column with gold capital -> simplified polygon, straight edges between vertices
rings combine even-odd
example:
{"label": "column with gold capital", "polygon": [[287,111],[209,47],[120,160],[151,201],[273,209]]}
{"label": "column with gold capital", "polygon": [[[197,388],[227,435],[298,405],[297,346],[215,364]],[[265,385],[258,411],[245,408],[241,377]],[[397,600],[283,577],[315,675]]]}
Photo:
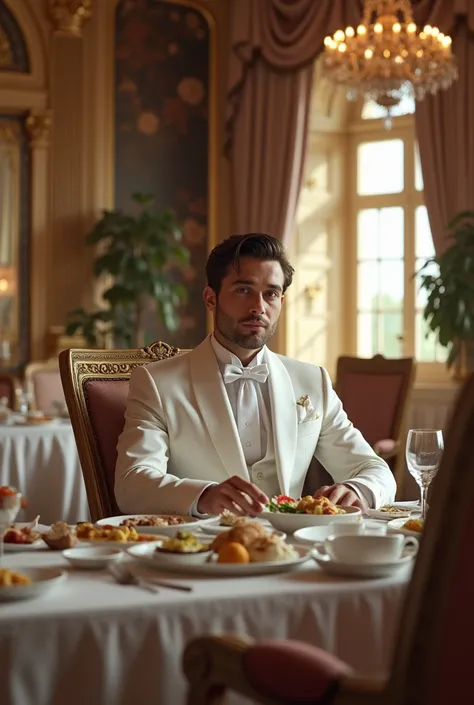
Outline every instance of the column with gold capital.
{"label": "column with gold capital", "polygon": [[31,158],[31,232],[30,236],[31,250],[30,338],[30,359],[42,359],[45,354],[45,332],[47,328],[47,286],[50,274],[48,270],[48,252],[50,225],[50,190],[49,185],[50,137],[52,121],[52,114],[50,110],[34,111],[30,112],[25,120],[25,126],[29,141]]}
{"label": "column with gold capital", "polygon": [[84,24],[90,19],[92,12],[92,0],[48,0],[49,8],[49,13],[55,33],[65,36],[76,37],[81,37]]}

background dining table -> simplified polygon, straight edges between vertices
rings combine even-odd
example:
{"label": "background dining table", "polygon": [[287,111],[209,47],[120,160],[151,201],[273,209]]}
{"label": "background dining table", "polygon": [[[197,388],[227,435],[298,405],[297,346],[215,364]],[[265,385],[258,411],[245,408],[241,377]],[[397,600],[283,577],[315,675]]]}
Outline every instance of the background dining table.
{"label": "background dining table", "polygon": [[51,524],[60,520],[73,524],[79,521],[87,521],[90,516],[84,484],[72,427],[68,419],[56,419],[48,423],[40,424],[22,423],[4,424],[0,425],[0,485],[10,485],[16,487],[31,504],[19,514],[18,521],[34,519],[39,513],[41,524]]}
{"label": "background dining table", "polygon": [[[248,577],[173,576],[155,572],[148,575],[164,577],[194,587],[190,594],[162,588],[156,595],[138,587],[118,585],[106,571],[93,572],[69,568],[61,552],[39,549],[23,553],[7,554],[4,559],[5,567],[59,566],[68,571],[68,579],[40,598],[29,601],[0,604],[0,702],[4,705],[119,705],[184,705],[186,688],[181,663],[184,646],[194,637],[207,634],[245,634],[257,638],[294,638],[323,647],[346,661],[360,672],[369,675],[381,675],[387,671],[401,613],[401,607],[411,569],[406,567],[394,577],[368,580],[329,577],[311,560],[294,572]],[[229,700],[229,704],[249,702],[235,696]]]}

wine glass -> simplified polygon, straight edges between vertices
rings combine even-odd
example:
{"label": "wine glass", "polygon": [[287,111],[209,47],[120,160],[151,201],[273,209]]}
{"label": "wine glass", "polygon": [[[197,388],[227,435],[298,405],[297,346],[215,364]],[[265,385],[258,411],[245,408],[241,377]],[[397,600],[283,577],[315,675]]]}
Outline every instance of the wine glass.
{"label": "wine glass", "polygon": [[8,529],[13,524],[22,505],[22,495],[15,488],[8,486],[2,486],[0,489],[0,565],[2,561],[4,550],[4,536]]}
{"label": "wine glass", "polygon": [[421,509],[422,519],[426,519],[427,505],[427,496],[429,485],[437,473],[440,463],[444,446],[442,431],[431,429],[415,429],[409,431],[406,446],[406,458],[409,471],[416,481],[420,488],[421,492]]}

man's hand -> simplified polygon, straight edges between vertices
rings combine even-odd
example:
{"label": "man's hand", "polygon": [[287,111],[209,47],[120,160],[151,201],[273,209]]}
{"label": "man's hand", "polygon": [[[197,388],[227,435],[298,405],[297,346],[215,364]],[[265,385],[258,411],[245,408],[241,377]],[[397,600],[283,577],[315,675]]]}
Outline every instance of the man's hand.
{"label": "man's hand", "polygon": [[267,496],[262,492],[253,484],[238,476],[234,476],[219,484],[210,486],[204,490],[198,502],[197,510],[200,514],[219,515],[223,510],[227,510],[239,516],[254,516],[260,513],[264,509],[264,505],[269,501]]}
{"label": "man's hand", "polygon": [[359,507],[364,513],[368,508],[367,503],[357,495],[355,491],[348,486],[341,484],[332,484],[334,485],[321,487],[314,495],[315,498],[323,496],[327,497],[331,501],[335,504],[345,507],[346,506],[352,506]]}

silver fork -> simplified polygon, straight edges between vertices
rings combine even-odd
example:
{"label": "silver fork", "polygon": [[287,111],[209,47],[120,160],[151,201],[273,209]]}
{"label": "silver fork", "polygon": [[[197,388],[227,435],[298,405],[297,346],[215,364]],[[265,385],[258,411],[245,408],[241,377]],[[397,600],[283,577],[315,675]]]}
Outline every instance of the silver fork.
{"label": "silver fork", "polygon": [[192,592],[192,587],[170,583],[166,581],[157,580],[153,579],[153,581],[140,578],[133,573],[129,568],[122,564],[111,564],[109,567],[109,571],[118,583],[125,585],[134,585],[155,593],[159,592],[158,587],[162,587],[187,592]]}

